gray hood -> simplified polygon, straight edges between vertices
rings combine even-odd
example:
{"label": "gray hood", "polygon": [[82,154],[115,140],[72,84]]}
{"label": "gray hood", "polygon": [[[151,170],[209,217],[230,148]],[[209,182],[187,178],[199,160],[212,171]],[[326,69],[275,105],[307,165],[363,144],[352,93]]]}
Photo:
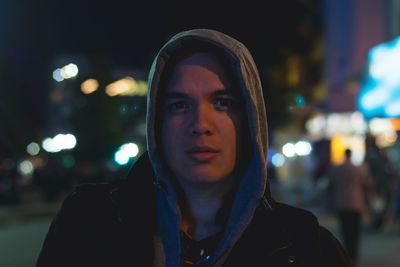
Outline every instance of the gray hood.
{"label": "gray hood", "polygon": [[260,200],[268,204],[270,197],[267,179],[267,155],[268,149],[267,122],[261,84],[258,71],[250,53],[244,45],[236,40],[218,31],[206,29],[195,29],[176,34],[162,47],[153,63],[148,77],[149,87],[147,102],[147,147],[151,163],[155,172],[154,182],[164,186],[157,191],[157,212],[159,225],[159,234],[162,241],[166,266],[179,266],[180,252],[179,229],[180,216],[175,192],[170,182],[166,177],[166,172],[163,168],[163,156],[161,144],[157,143],[157,130],[156,111],[156,103],[161,75],[165,69],[166,63],[174,51],[193,42],[203,42],[211,44],[223,49],[228,59],[234,66],[234,74],[237,76],[244,99],[253,154],[238,187],[226,225],[224,235],[212,259],[211,264],[216,262],[220,258],[231,248],[240,237],[246,227],[250,222],[254,214],[256,207],[260,205]]}

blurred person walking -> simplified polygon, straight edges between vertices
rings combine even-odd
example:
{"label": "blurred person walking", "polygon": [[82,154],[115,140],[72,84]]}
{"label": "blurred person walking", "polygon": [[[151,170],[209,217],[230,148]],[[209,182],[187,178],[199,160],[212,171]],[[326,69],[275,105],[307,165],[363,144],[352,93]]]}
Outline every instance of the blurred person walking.
{"label": "blurred person walking", "polygon": [[370,134],[366,136],[366,150],[365,161],[368,165],[370,171],[374,182],[374,197],[371,202],[373,214],[372,213],[370,225],[372,231],[386,231],[391,219],[391,216],[394,210],[396,183],[398,174],[396,174],[396,166],[399,164],[393,159],[398,156],[398,153],[396,147],[392,147],[391,153],[395,152],[396,155],[390,156],[388,149],[379,148],[376,142],[376,138]]}
{"label": "blurred person walking", "polygon": [[372,178],[369,171],[368,165],[364,164],[359,166],[353,164],[351,160],[352,153],[352,149],[346,149],[344,153],[345,155],[345,161],[340,165],[332,167],[329,172],[328,175],[334,194],[334,209],[336,212],[344,245],[347,251],[352,258],[354,262],[358,262],[359,258],[359,250],[360,238],[362,230],[362,222],[363,216],[369,209],[369,201],[371,198],[373,193]]}

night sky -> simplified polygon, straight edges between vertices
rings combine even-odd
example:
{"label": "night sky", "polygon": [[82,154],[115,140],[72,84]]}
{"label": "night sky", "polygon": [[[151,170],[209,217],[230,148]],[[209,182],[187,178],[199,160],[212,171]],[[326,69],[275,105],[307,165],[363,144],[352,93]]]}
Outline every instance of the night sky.
{"label": "night sky", "polygon": [[120,68],[139,68],[147,71],[154,56],[163,43],[175,32],[195,27],[213,28],[229,34],[243,42],[252,53],[260,69],[277,62],[286,49],[300,49],[307,44],[307,36],[299,40],[299,25],[312,25],[319,12],[319,1],[292,0],[278,1],[241,1],[232,5],[229,1],[212,1],[208,0],[196,1],[118,1],[72,0],[68,1],[14,0],[0,0],[0,121],[0,147],[8,146],[8,150],[19,145],[19,140],[25,140],[41,131],[45,123],[47,95],[51,81],[52,68],[51,63],[58,54],[83,54],[90,58],[101,57],[114,66]]}

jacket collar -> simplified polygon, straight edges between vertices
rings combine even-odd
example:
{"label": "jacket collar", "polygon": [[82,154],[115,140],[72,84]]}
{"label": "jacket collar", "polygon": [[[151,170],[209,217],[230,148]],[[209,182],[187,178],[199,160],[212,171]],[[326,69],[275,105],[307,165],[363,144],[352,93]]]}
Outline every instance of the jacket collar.
{"label": "jacket collar", "polygon": [[153,224],[155,223],[155,198],[153,178],[154,174],[149,161],[147,153],[144,153],[135,163],[128,173],[127,178],[112,189],[109,194],[110,199],[117,209],[119,221],[130,221],[134,220],[138,222],[138,218],[143,221],[143,218],[148,227],[148,223]]}

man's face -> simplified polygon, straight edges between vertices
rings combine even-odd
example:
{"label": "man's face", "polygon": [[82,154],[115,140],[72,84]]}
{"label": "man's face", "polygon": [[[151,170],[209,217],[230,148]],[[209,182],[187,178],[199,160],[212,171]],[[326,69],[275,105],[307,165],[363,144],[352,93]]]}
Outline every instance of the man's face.
{"label": "man's face", "polygon": [[196,53],[178,62],[172,72],[171,78],[164,93],[162,114],[163,118],[161,139],[165,159],[174,176],[182,184],[215,183],[234,176],[233,172],[237,164],[239,139],[243,144],[241,129],[245,127],[240,115],[243,110],[238,91],[230,75],[217,57],[206,53]]}

